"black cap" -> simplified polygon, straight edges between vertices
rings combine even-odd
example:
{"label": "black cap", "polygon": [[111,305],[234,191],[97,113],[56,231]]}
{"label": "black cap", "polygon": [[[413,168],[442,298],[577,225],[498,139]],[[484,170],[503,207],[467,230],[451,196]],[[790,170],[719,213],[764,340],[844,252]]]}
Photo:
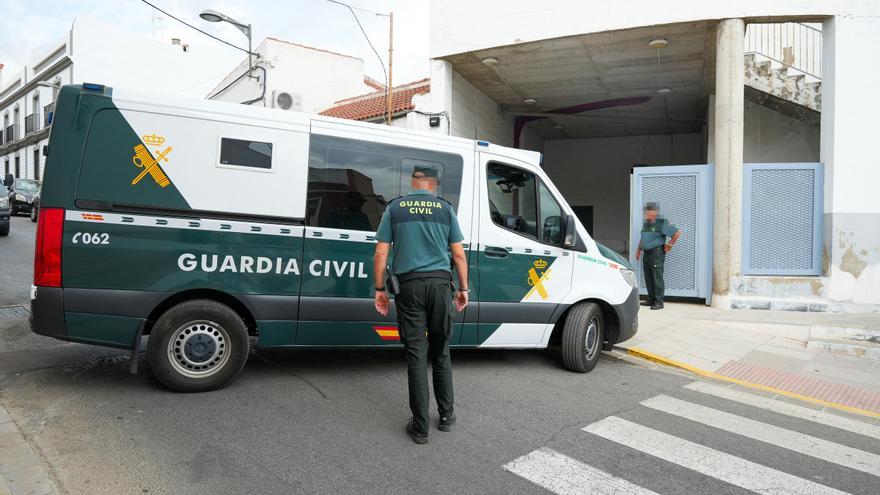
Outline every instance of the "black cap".
{"label": "black cap", "polygon": [[[415,178],[438,178],[438,173],[436,169],[429,167],[421,167],[417,166],[413,168],[412,177]],[[422,174],[420,177],[416,177],[417,174]]]}
{"label": "black cap", "polygon": [[645,207],[647,210],[654,211],[658,211],[659,207],[657,202],[647,202]]}

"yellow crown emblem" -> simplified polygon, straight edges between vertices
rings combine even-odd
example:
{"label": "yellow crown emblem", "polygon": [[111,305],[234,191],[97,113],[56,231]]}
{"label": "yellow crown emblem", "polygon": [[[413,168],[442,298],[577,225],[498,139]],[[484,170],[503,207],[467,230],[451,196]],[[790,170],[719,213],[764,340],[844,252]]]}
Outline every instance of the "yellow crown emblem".
{"label": "yellow crown emblem", "polygon": [[534,262],[534,267],[538,269],[542,269],[547,267],[548,266],[548,262],[544,260],[540,259],[539,259]]}
{"label": "yellow crown emblem", "polygon": [[143,141],[146,145],[153,146],[160,146],[165,142],[165,138],[161,136],[155,134],[150,135],[146,135],[142,136]]}

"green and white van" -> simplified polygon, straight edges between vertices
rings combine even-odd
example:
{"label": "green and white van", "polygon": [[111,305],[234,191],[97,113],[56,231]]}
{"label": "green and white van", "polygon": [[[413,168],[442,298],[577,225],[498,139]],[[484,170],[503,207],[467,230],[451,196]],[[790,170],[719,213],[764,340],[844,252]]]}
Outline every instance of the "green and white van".
{"label": "green and white van", "polygon": [[157,378],[175,391],[201,391],[225,386],[239,374],[252,347],[375,348],[400,346],[394,313],[382,318],[374,309],[371,271],[377,225],[386,205],[407,193],[413,167],[433,167],[441,175],[438,194],[455,206],[468,251],[471,304],[454,318],[452,347],[538,349],[559,345],[565,367],[582,373],[594,367],[602,348],[633,337],[637,329],[638,295],[636,278],[624,258],[594,242],[540,166],[541,154],[483,142],[311,115],[216,102],[131,93],[93,84],[63,86],[57,101],[48,148],[37,231],[32,309],[32,331],[64,340],[138,350],[142,335],[148,335],[148,360]]}

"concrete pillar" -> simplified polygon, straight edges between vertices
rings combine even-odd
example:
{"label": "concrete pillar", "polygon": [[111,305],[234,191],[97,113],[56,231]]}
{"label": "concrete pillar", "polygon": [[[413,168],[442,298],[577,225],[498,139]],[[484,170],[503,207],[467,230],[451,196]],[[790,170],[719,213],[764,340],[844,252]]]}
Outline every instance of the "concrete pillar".
{"label": "concrete pillar", "polygon": [[431,66],[430,112],[435,113],[445,112],[445,117],[441,118],[442,122],[440,127],[432,128],[433,131],[444,134],[451,134],[453,86],[453,68],[451,62],[441,59],[431,59]]}
{"label": "concrete pillar", "polygon": [[714,111],[714,136],[715,190],[713,281],[713,305],[729,307],[731,278],[741,273],[742,208],[744,93],[744,21],[740,19],[724,19],[718,23],[716,35],[716,77]]}

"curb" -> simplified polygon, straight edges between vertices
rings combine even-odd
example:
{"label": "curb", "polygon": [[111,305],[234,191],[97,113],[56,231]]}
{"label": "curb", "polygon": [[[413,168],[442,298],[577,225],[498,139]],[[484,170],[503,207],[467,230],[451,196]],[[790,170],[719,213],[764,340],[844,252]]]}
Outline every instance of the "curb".
{"label": "curb", "polygon": [[615,346],[615,348],[634,356],[668,366],[688,371],[701,376],[731,383],[754,389],[773,393],[787,397],[800,400],[850,413],[864,416],[880,420],[880,413],[815,398],[763,385],[721,375],[680,362],[666,358],[650,352],[634,348],[627,349]]}

